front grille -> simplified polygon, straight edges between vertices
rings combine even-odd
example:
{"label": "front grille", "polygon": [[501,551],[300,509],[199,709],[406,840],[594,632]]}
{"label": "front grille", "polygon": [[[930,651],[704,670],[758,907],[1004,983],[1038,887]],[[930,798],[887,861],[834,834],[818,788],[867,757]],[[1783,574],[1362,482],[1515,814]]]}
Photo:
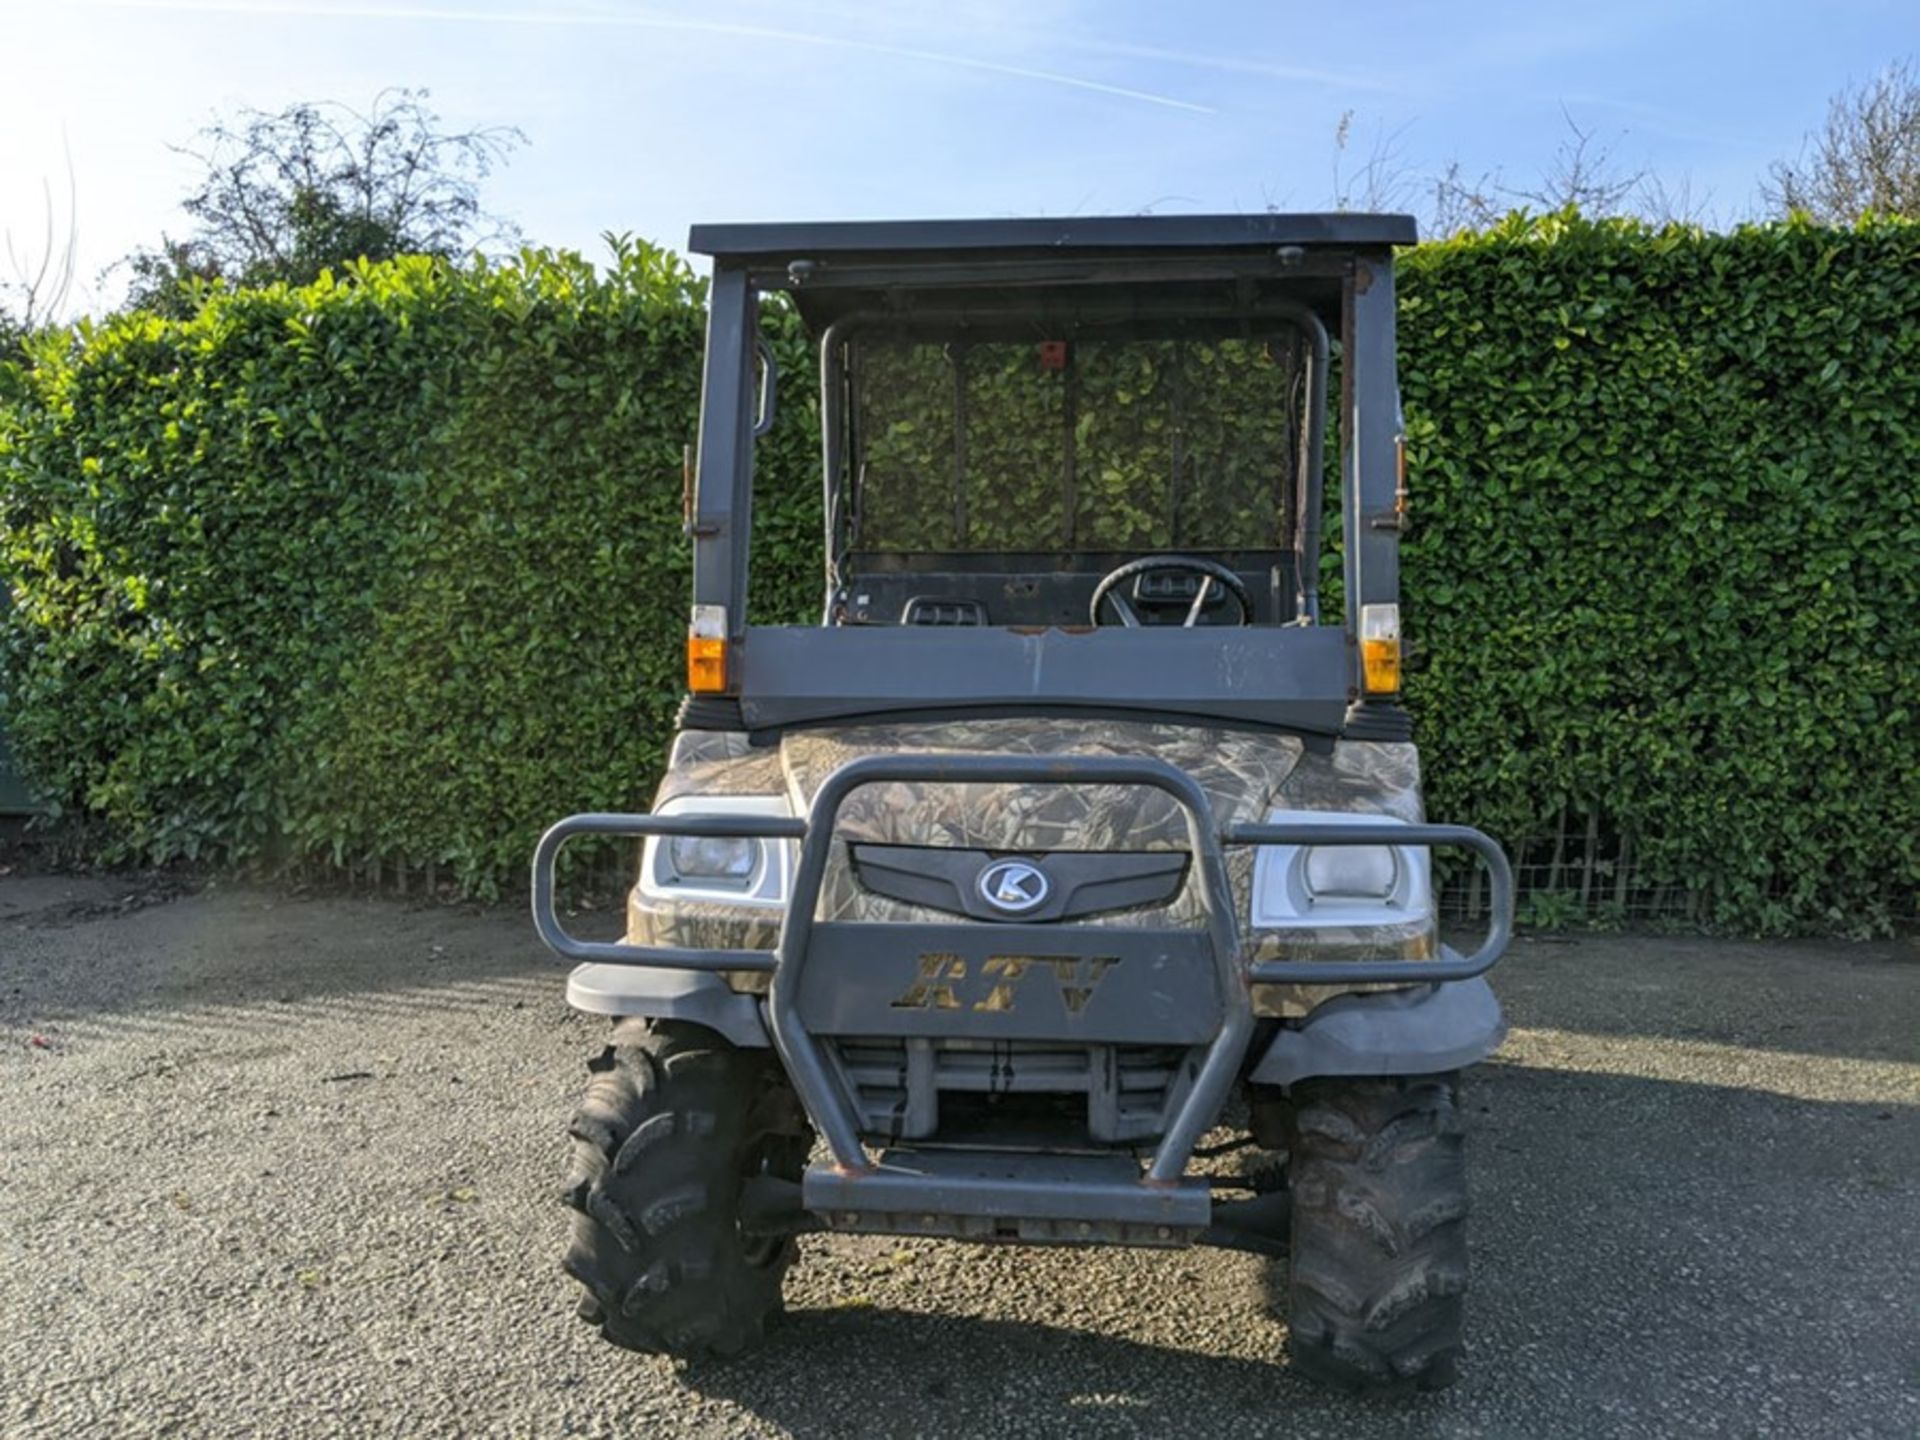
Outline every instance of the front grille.
{"label": "front grille", "polygon": [[[873,894],[981,921],[1033,923],[1076,920],[1107,913],[1154,909],[1170,904],[1186,884],[1190,862],[1186,851],[1055,851],[1017,858],[991,850],[960,847],[852,843],[848,853],[861,888]],[[1012,866],[1026,874],[1010,905],[996,897],[995,874]]]}
{"label": "front grille", "polygon": [[979,1096],[1063,1097],[1084,1110],[1086,1138],[1097,1143],[1119,1143],[1156,1138],[1191,1083],[1200,1052],[1185,1047],[911,1038],[831,1039],[827,1045],[868,1135],[889,1140],[936,1138],[941,1130],[942,1097]]}

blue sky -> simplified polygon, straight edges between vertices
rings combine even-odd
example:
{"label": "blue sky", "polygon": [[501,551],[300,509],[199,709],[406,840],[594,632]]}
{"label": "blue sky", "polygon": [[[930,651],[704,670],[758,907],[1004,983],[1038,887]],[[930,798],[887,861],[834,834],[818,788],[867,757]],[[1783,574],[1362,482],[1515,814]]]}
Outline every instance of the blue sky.
{"label": "blue sky", "polygon": [[535,241],[597,251],[601,232],[623,229],[679,247],[694,220],[1326,208],[1333,194],[1334,132],[1343,112],[1354,112],[1348,170],[1390,136],[1408,179],[1458,158],[1469,171],[1530,183],[1565,135],[1562,107],[1631,169],[1649,168],[1727,221],[1751,212],[1766,163],[1795,153],[1834,90],[1920,48],[1920,6],[1915,0],[1560,3],[1351,4],[953,0],[944,4],[787,0],[0,0],[9,64],[0,95],[0,227],[30,251],[41,230],[43,181],[64,216],[70,153],[80,255],[79,309],[114,299],[96,271],[171,226],[195,169],[170,151],[220,110],[328,98],[364,106],[385,86],[425,86],[448,125],[515,124],[530,142],[489,184],[487,199]]}

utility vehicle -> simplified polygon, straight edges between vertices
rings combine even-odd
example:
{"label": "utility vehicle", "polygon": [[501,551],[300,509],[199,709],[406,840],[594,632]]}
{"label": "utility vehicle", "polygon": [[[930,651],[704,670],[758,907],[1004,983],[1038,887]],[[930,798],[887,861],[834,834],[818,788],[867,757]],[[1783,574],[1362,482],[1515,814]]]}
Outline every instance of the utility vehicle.
{"label": "utility vehicle", "polygon": [[[569,1271],[586,1290],[580,1313],[615,1344],[682,1357],[734,1353],[760,1339],[804,1230],[1031,1244],[1230,1245],[1280,1256],[1292,1365],[1346,1389],[1440,1387],[1455,1374],[1468,1269],[1457,1075],[1500,1043],[1504,1021],[1483,975],[1508,943],[1513,886],[1502,850],[1474,829],[1426,823],[1402,683],[1397,554],[1409,510],[1395,366],[1394,248],[1416,239],[1406,216],[1266,215],[695,227],[690,248],[713,259],[698,455],[685,510],[694,559],[687,697],[653,813],[577,815],[552,827],[534,858],[534,920],[546,944],[571,959],[570,1003],[617,1019],[574,1122]],[[795,307],[817,351],[825,514],[820,624],[750,624],[754,451],[787,384],[761,334],[759,307],[777,293]],[[580,833],[644,837],[622,943],[574,938],[554,910],[554,856]],[[1492,923],[1466,957],[1439,939],[1433,848],[1462,848],[1489,872]],[[1337,421],[1340,605],[1322,616],[1324,465],[1328,420]],[[1212,1156],[1239,1143],[1262,1163],[1204,1174]]]}

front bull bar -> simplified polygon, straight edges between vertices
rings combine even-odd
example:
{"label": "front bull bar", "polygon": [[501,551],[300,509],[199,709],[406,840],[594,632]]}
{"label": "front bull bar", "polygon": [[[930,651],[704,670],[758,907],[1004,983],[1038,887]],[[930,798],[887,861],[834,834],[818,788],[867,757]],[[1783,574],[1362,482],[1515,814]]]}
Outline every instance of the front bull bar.
{"label": "front bull bar", "polygon": [[[1183,812],[1224,1017],[1188,1093],[1168,1125],[1139,1184],[1152,1191],[1179,1184],[1199,1139],[1214,1122],[1244,1060],[1253,1030],[1250,984],[1425,984],[1464,980],[1483,974],[1502,956],[1511,938],[1514,900],[1511,867],[1497,842],[1468,826],[1418,824],[1216,823],[1207,794],[1187,772],[1153,757],[945,755],[871,755],[834,770],[818,788],[808,816],[581,814],[556,823],[539,840],[532,866],[532,911],[536,932],[554,953],[575,960],[666,969],[771,973],[767,1017],[771,1036],[805,1111],[830,1148],[839,1171],[851,1178],[875,1171],[860,1138],[856,1112],[831,1075],[819,1041],[805,1026],[797,1002],[816,925],[815,915],[840,809],[854,789],[876,783],[1079,785],[1146,786],[1167,794]],[[1467,849],[1483,860],[1491,879],[1490,924],[1482,945],[1465,958],[1443,946],[1439,960],[1245,961],[1223,845],[1449,846]],[[708,949],[582,941],[566,932],[555,910],[555,861],[566,840],[582,834],[646,837],[688,836],[799,840],[802,848],[775,949]]]}

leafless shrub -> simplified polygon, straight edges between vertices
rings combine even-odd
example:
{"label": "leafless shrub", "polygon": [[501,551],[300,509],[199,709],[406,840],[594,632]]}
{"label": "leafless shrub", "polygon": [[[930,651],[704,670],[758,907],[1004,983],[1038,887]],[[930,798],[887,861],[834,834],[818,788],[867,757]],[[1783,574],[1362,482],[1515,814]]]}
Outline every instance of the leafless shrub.
{"label": "leafless shrub", "polygon": [[1909,60],[1896,61],[1864,85],[1847,87],[1830,99],[1824,128],[1807,138],[1796,162],[1775,161],[1760,188],[1765,202],[1780,214],[1802,212],[1827,225],[1847,225],[1870,213],[1920,218],[1920,75]]}
{"label": "leafless shrub", "polygon": [[0,233],[0,247],[5,253],[6,274],[0,277],[0,359],[17,346],[21,340],[55,322],[64,312],[72,292],[77,254],[77,195],[70,153],[67,157],[67,206],[63,231],[51,184],[43,179],[43,221],[39,238],[34,242],[20,240],[11,229]]}

